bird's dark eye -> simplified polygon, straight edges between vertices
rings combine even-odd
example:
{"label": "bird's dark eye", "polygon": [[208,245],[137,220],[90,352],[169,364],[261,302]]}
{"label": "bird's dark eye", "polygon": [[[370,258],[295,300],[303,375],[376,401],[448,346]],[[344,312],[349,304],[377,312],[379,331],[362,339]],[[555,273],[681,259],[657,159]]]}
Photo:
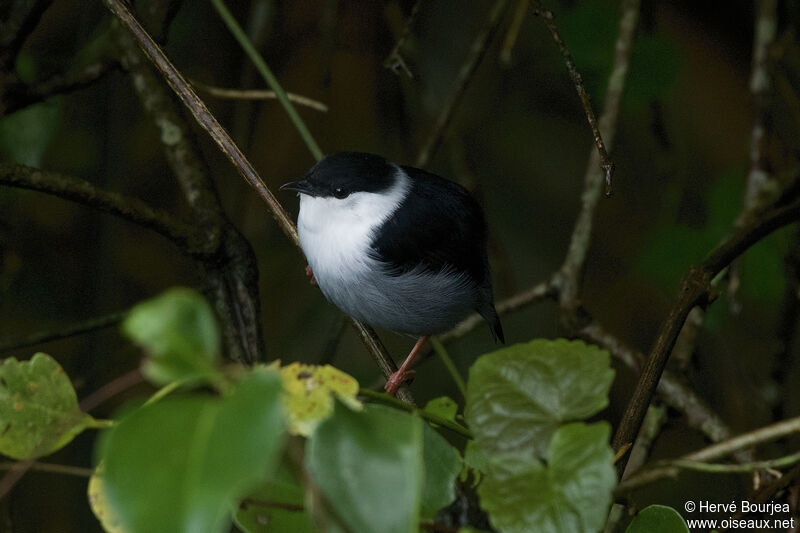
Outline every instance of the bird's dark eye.
{"label": "bird's dark eye", "polygon": [[338,188],[338,187],[334,189],[333,194],[335,198],[339,199],[343,199],[349,196],[349,192],[342,188]]}

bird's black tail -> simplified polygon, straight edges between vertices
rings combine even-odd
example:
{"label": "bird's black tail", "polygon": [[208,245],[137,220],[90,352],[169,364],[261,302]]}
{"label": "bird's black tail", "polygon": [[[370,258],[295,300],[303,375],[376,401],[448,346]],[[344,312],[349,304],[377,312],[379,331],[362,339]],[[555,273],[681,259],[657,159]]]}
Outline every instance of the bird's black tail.
{"label": "bird's black tail", "polygon": [[491,305],[484,311],[480,313],[488,323],[491,331],[494,337],[495,342],[499,342],[505,344],[504,334],[500,320],[495,308],[494,305]]}

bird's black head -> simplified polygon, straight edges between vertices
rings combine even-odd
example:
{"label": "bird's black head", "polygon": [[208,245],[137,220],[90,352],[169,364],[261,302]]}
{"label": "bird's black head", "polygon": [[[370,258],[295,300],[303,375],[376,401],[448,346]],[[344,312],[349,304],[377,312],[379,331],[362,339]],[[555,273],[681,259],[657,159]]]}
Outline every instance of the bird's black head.
{"label": "bird's black head", "polygon": [[394,175],[397,169],[380,156],[366,153],[352,152],[342,152],[327,156],[312,167],[302,179],[282,185],[280,190],[293,190],[310,196],[344,198],[355,192],[378,192],[388,189],[394,182]]}

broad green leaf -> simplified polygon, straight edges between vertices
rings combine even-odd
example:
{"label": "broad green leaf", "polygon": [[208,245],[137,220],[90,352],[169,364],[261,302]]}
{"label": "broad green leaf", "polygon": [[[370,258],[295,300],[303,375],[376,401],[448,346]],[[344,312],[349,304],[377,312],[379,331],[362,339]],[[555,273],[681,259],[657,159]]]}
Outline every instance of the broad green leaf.
{"label": "broad green leaf", "polygon": [[463,462],[465,467],[461,475],[461,480],[466,481],[469,476],[469,470],[473,471],[474,476],[473,487],[479,483],[483,473],[488,469],[488,458],[481,448],[476,444],[474,440],[469,440],[466,445]]}
{"label": "broad green leaf", "polygon": [[524,451],[536,457],[542,457],[555,430],[563,423],[587,418],[607,406],[607,395],[614,376],[608,352],[579,341],[537,339],[525,344],[517,344],[480,357],[470,369],[465,416],[478,444],[487,455]]}
{"label": "broad green leaf", "polygon": [[14,358],[6,358],[0,365],[0,453],[15,459],[31,459],[52,453],[67,444],[78,434],[88,427],[97,427],[97,422],[91,416],[80,411],[75,391],[68,377],[58,363],[47,354],[37,353],[29,361],[19,361]]}
{"label": "broad green leaf", "polygon": [[659,505],[650,505],[639,512],[626,529],[626,533],[690,533],[686,523],[679,513],[674,509],[670,507]]}
{"label": "broad green leaf", "polygon": [[284,440],[284,422],[280,398],[281,382],[277,373],[266,369],[256,369],[246,374],[225,398],[207,395],[173,396],[133,411],[105,436],[100,448],[105,471],[106,498],[125,528],[133,532],[170,533],[178,531],[219,532],[226,530],[227,515],[232,506],[267,478],[274,466]]}
{"label": "broad green leaf", "polygon": [[270,480],[241,502],[234,514],[235,523],[239,529],[247,533],[312,533],[313,529],[311,521],[304,508],[304,492],[302,487],[292,480],[286,481]]}
{"label": "broad green leaf", "polygon": [[154,384],[163,385],[176,381],[208,379],[217,373],[216,366],[220,357],[220,336],[214,313],[205,298],[196,291],[185,288],[174,288],[154,298],[136,305],[122,324],[122,331],[147,352],[148,357],[143,367],[143,372]]}
{"label": "broad green leaf", "polygon": [[438,397],[431,400],[425,405],[424,410],[425,411],[451,421],[455,421],[458,410],[458,404],[449,397],[445,396]]}
{"label": "broad green leaf", "polygon": [[561,427],[554,435],[547,452],[547,464],[531,458],[528,454],[517,452],[491,458],[489,469],[478,489],[482,507],[487,511],[492,525],[504,533],[566,533],[599,531],[604,524],[616,482],[616,475],[613,465],[613,453],[608,443],[611,428],[606,422],[591,424],[575,423]]}
{"label": "broad green leaf", "polygon": [[452,503],[455,498],[455,481],[462,468],[462,462],[458,451],[428,424],[423,424],[423,457],[424,479],[421,501],[421,518],[427,520],[433,520],[438,510]]}
{"label": "broad green leaf", "polygon": [[102,467],[98,466],[89,480],[87,492],[89,503],[92,511],[101,524],[105,533],[126,533],[127,531],[121,525],[118,517],[110,507],[107,502],[102,471]]}
{"label": "broad green leaf", "polygon": [[61,121],[62,111],[61,98],[53,98],[48,101],[32,105],[0,119],[0,152],[5,152],[13,162],[40,168],[44,155],[58,131]]}
{"label": "broad green leaf", "polygon": [[321,421],[328,417],[333,412],[334,396],[354,410],[361,410],[362,404],[356,398],[359,388],[358,382],[351,376],[329,365],[319,366],[293,363],[280,369],[283,385],[283,399],[288,415],[290,433],[296,435],[310,436]]}
{"label": "broad green leaf", "polygon": [[341,520],[354,532],[379,531],[383,533],[416,533],[423,482],[423,429],[421,420],[407,413],[376,405],[367,405],[363,412],[355,412],[338,403],[333,415],[322,422],[308,441],[306,455],[307,467],[315,484],[319,487]]}

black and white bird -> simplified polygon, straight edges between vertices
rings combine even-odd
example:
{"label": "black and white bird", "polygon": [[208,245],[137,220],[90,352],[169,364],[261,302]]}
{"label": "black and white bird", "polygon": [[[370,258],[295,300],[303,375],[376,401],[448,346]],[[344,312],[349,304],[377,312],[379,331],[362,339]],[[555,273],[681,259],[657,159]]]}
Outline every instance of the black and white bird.
{"label": "black and white bird", "polygon": [[385,388],[391,394],[414,373],[409,366],[430,335],[447,331],[472,312],[478,312],[488,323],[496,341],[504,342],[503,331],[495,308],[486,249],[487,231],[483,213],[479,205],[462,186],[420,169],[392,164],[380,156],[364,153],[344,152],[325,157],[309,170],[301,180],[284,184],[280,189],[297,191],[301,200],[297,224],[300,243],[308,261],[312,284],[317,284],[327,299],[348,315],[362,322],[419,338],[405,362],[388,380]]}

